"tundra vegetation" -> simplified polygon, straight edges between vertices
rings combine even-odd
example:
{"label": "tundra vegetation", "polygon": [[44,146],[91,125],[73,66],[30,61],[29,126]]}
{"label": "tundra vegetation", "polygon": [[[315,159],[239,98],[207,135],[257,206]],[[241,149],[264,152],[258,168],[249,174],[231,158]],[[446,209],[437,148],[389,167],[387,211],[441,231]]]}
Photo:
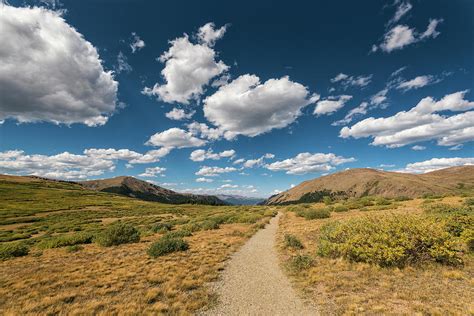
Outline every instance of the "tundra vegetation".
{"label": "tundra vegetation", "polygon": [[216,279],[223,267],[224,261],[275,214],[276,207],[181,205],[169,205],[153,202],[148,202],[112,194],[85,190],[76,184],[4,176],[0,180],[0,309],[0,314],[93,314],[97,313],[114,314],[134,314],[138,313],[159,314],[191,314],[215,300],[209,288],[209,282]]}
{"label": "tundra vegetation", "polygon": [[[474,272],[474,199],[470,197],[457,197],[427,196],[423,199],[410,199],[403,197],[392,199],[369,197],[334,200],[327,198],[321,203],[287,206],[280,222],[278,237],[280,257],[297,287],[307,299],[313,301],[320,307],[322,314],[382,314],[386,313],[405,314],[471,314],[474,310],[472,303]],[[313,212],[330,212],[330,216],[316,218],[302,215]],[[291,247],[294,240],[298,240],[298,247]]]}

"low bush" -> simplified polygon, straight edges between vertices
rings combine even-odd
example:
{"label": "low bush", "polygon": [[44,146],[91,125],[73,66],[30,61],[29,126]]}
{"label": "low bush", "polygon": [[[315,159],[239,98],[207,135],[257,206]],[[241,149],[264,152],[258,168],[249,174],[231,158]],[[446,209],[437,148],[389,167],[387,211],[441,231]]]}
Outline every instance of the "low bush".
{"label": "low bush", "polygon": [[123,244],[130,243],[134,243],[140,241],[140,234],[138,230],[133,226],[128,224],[122,223],[114,224],[109,226],[101,233],[94,239],[100,245],[106,247]]}
{"label": "low bush", "polygon": [[183,230],[178,230],[169,232],[164,235],[163,234],[163,238],[180,238],[192,236],[192,232],[188,230],[185,230],[181,229]]}
{"label": "low bush", "polygon": [[406,265],[428,262],[436,262],[448,265],[462,264],[460,245],[457,238],[445,231],[444,225],[433,218],[413,215],[395,215],[381,216],[373,216],[353,219],[343,222],[334,221],[321,227],[318,251],[318,255],[326,257],[342,257],[351,261],[375,264],[385,267],[402,267]]}
{"label": "low bush", "polygon": [[399,197],[395,197],[394,200],[398,202],[413,200],[409,197],[405,196],[397,196]]}
{"label": "low bush", "polygon": [[343,205],[342,205],[338,204],[340,205],[336,205],[333,207],[333,211],[338,212],[344,212],[349,211],[349,208]]}
{"label": "low bush", "polygon": [[302,243],[296,236],[288,234],[287,233],[284,237],[285,246],[289,248],[299,249],[303,249],[304,247]]}
{"label": "low bush", "polygon": [[474,229],[470,228],[472,229],[467,229],[462,232],[461,237],[461,238],[465,243],[469,252],[474,252]]}
{"label": "low bush", "polygon": [[218,221],[214,219],[208,219],[210,220],[205,220],[200,223],[199,224],[200,230],[210,230],[219,229],[220,226]]}
{"label": "low bush", "polygon": [[173,225],[169,223],[164,222],[160,222],[153,225],[151,229],[154,233],[162,233],[170,231],[173,227]]}
{"label": "low bush", "polygon": [[81,244],[86,244],[91,243],[93,239],[93,235],[90,233],[76,233],[78,234],[56,236],[47,238],[41,241],[38,245],[39,248],[44,249],[58,248],[63,247],[76,245]]}
{"label": "low bush", "polygon": [[313,266],[314,262],[314,260],[311,256],[305,255],[297,255],[291,259],[289,266],[291,270],[299,271],[307,269]]}
{"label": "low bush", "polygon": [[68,246],[66,249],[67,252],[72,253],[80,251],[84,249],[83,246],[77,245],[71,245],[73,246]]}
{"label": "low bush", "polygon": [[24,243],[18,242],[14,242],[16,243],[4,243],[0,244],[0,259],[7,259],[15,257],[25,256],[29,253],[29,249]]}
{"label": "low bush", "polygon": [[375,204],[379,206],[383,206],[390,205],[391,203],[391,201],[383,197],[379,197],[375,200]]}
{"label": "low bush", "polygon": [[330,216],[330,212],[328,209],[324,208],[325,209],[301,209],[295,212],[297,216],[303,217],[308,220],[318,219],[329,218]]}
{"label": "low bush", "polygon": [[464,204],[468,206],[474,206],[474,198],[467,198],[466,200],[465,198]]}
{"label": "low bush", "polygon": [[189,249],[189,244],[181,238],[162,238],[151,245],[147,252],[149,256],[153,257],[157,257],[165,255],[171,253],[181,251],[185,251]]}

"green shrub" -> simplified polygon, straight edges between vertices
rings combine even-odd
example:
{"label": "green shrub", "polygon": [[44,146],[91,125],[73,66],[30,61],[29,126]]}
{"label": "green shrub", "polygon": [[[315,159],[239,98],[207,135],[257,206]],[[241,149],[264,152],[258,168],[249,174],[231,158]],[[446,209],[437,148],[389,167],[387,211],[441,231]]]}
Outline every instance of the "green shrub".
{"label": "green shrub", "polygon": [[199,224],[200,230],[210,230],[219,229],[220,226],[218,221],[214,219],[208,219],[210,220],[205,220],[200,223]]}
{"label": "green shrub", "polygon": [[335,205],[333,209],[333,211],[338,212],[344,212],[349,211],[349,208],[343,205],[342,205],[338,204],[340,205]]}
{"label": "green shrub", "polygon": [[399,197],[395,197],[394,200],[398,202],[406,201],[411,200],[411,198],[406,196],[397,196]]}
{"label": "green shrub", "polygon": [[188,230],[177,230],[175,231],[169,232],[164,235],[163,234],[163,238],[171,238],[169,239],[176,238],[180,238],[192,236],[192,232]]}
{"label": "green shrub", "polygon": [[287,233],[284,237],[285,246],[290,248],[299,249],[303,249],[304,247],[302,243],[296,236],[288,234]]}
{"label": "green shrub", "polygon": [[425,212],[429,214],[440,215],[446,215],[461,214],[466,215],[473,214],[473,210],[471,207],[467,206],[455,206],[447,204],[441,203],[436,203],[432,204],[428,204],[423,206]]}
{"label": "green shrub", "polygon": [[114,224],[109,226],[101,233],[96,237],[95,241],[100,245],[106,247],[128,243],[134,243],[140,241],[140,234],[138,230],[133,226],[128,224],[122,223]]}
{"label": "green shrub", "polygon": [[370,206],[374,205],[373,198],[369,197],[361,197],[358,201],[358,205],[359,203],[361,207]]}
{"label": "green shrub", "polygon": [[86,244],[91,243],[93,239],[93,235],[90,233],[80,233],[76,234],[68,235],[63,235],[52,237],[47,238],[41,241],[38,245],[39,248],[44,249],[58,248],[63,247],[76,245],[81,244]]}
{"label": "green shrub", "polygon": [[474,229],[470,228],[472,229],[467,229],[462,232],[461,237],[461,238],[466,244],[468,251],[473,252],[474,252]]}
{"label": "green shrub", "polygon": [[153,257],[157,257],[165,255],[171,253],[181,251],[185,251],[190,248],[187,242],[180,238],[162,238],[151,245],[147,252],[149,256]]}
{"label": "green shrub", "polygon": [[297,217],[298,216],[303,217],[308,220],[318,219],[329,218],[330,216],[330,211],[327,209],[301,209],[296,212]]}
{"label": "green shrub", "polygon": [[351,261],[377,264],[383,267],[395,266],[400,267],[410,264],[414,264],[431,261],[449,265],[461,264],[460,249],[457,238],[446,232],[443,224],[430,217],[410,215],[394,215],[384,216],[380,215],[353,219],[343,222],[332,222],[325,225],[321,228],[318,251],[318,255],[326,257],[342,257]]}
{"label": "green shrub", "polygon": [[292,270],[299,271],[307,269],[313,266],[314,264],[314,259],[311,257],[307,255],[298,255],[294,257],[293,257],[290,262],[290,267]]}
{"label": "green shrub", "polygon": [[66,249],[66,251],[70,253],[77,252],[84,249],[83,246],[77,245],[71,245],[73,246],[68,246]]}
{"label": "green shrub", "polygon": [[376,205],[381,206],[390,205],[391,203],[391,201],[383,197],[378,197],[375,202]]}
{"label": "green shrub", "polygon": [[0,259],[6,259],[14,257],[18,257],[27,255],[29,253],[29,249],[24,243],[18,242],[14,242],[16,243],[4,243],[0,244]]}
{"label": "green shrub", "polygon": [[445,226],[447,231],[453,235],[459,237],[463,232],[465,230],[469,228],[474,228],[474,215],[456,214],[454,215],[448,216],[445,220]]}
{"label": "green shrub", "polygon": [[474,206],[474,198],[467,198],[464,202],[465,205],[470,206]]}
{"label": "green shrub", "polygon": [[172,229],[173,225],[169,223],[164,222],[160,222],[153,225],[151,229],[154,233],[162,233],[170,231]]}
{"label": "green shrub", "polygon": [[333,201],[331,197],[329,196],[324,196],[323,199],[323,203],[327,205],[331,205]]}

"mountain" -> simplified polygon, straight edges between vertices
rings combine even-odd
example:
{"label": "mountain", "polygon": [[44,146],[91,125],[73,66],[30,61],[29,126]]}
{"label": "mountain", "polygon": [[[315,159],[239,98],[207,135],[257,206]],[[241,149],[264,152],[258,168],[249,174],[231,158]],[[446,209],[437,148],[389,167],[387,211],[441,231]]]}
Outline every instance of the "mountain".
{"label": "mountain", "polygon": [[120,176],[114,178],[98,180],[83,181],[79,183],[85,188],[91,190],[113,193],[127,196],[149,201],[153,201],[172,204],[195,204],[218,205],[225,205],[226,203],[215,196],[207,195],[200,195],[180,193],[131,177],[125,176]]}
{"label": "mountain", "polygon": [[261,203],[265,201],[265,199],[264,198],[252,197],[248,197],[237,195],[217,195],[218,198],[230,204],[235,205],[256,205]]}
{"label": "mountain", "polygon": [[435,195],[457,193],[468,190],[474,190],[474,166],[463,166],[443,169],[423,174],[413,174],[383,171],[372,169],[352,169],[336,173],[311,180],[306,181],[288,190],[273,196],[264,203],[268,205],[275,204],[286,204],[321,201],[324,196],[330,196],[338,198],[369,196],[381,196],[389,198],[404,196],[414,198],[429,194]]}

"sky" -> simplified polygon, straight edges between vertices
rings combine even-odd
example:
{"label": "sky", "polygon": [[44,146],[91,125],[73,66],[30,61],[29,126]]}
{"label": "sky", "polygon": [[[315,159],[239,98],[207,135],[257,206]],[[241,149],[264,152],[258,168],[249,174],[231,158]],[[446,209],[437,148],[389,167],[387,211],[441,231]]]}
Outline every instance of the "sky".
{"label": "sky", "polygon": [[70,180],[100,179],[121,175],[133,176],[177,191],[207,194],[232,194],[267,197],[310,179],[349,168],[375,168],[391,171],[421,173],[452,166],[474,164],[474,2],[466,0],[323,1],[241,1],[225,4],[219,1],[71,0],[0,0],[0,173],[40,176]]}

